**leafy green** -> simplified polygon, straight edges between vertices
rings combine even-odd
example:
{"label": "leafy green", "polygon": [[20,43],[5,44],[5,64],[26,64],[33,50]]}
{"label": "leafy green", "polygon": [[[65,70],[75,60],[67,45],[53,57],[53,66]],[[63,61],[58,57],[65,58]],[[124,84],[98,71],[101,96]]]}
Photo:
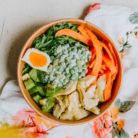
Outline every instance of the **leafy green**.
{"label": "leafy green", "polygon": [[46,78],[45,80],[46,74],[44,71],[37,70],[37,72],[38,78],[41,83],[46,83]]}
{"label": "leafy green", "polygon": [[116,104],[116,105],[119,109],[120,112],[124,112],[123,113],[128,111],[132,108],[135,103],[135,101],[125,101],[121,102],[120,99],[118,99],[115,104]]}
{"label": "leafy green", "polygon": [[32,44],[33,46],[34,47],[43,51],[45,51],[45,47],[46,49],[46,50],[50,48],[48,47],[52,45],[56,46],[58,45],[58,41],[60,43],[58,39],[59,38],[55,37],[55,33],[60,30],[66,28],[73,29],[71,30],[78,31],[77,29],[78,25],[77,24],[73,24],[66,22],[62,22],[64,23],[60,23],[49,28],[46,32],[35,39]]}
{"label": "leafy green", "polygon": [[36,85],[40,86],[38,85],[42,86],[46,85],[46,81],[45,76],[46,76],[46,72],[38,70],[37,70],[33,68],[29,73],[29,74],[31,78],[36,84]]}
{"label": "leafy green", "polygon": [[60,23],[53,26],[49,28],[45,34],[50,36],[54,36],[56,32],[62,29],[66,28],[71,29],[75,31],[76,30],[77,31],[78,24],[77,26],[77,24],[73,24],[68,22],[62,22],[64,23]]}
{"label": "leafy green", "polygon": [[54,54],[54,50],[58,48],[58,46],[63,45],[69,44],[70,46],[74,46],[78,45],[83,47],[87,47],[86,46],[82,44],[82,43],[75,40],[67,36],[59,36],[61,37],[56,37],[52,42],[51,44],[46,47],[45,46],[45,51],[46,51],[48,55],[52,56]]}
{"label": "leafy green", "polygon": [[29,73],[29,72],[31,69],[31,67],[27,64],[26,63],[22,73],[23,74]]}

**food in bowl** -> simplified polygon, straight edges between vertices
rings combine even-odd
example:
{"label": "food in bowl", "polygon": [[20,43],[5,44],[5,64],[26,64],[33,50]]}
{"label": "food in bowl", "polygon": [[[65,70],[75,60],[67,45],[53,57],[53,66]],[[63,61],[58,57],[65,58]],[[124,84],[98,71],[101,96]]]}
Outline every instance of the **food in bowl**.
{"label": "food in bowl", "polygon": [[21,60],[26,63],[24,68],[22,72],[22,79],[25,86],[31,96],[35,102],[41,109],[43,112],[47,112],[51,114],[55,117],[61,120],[79,120],[84,118],[92,114],[100,115],[100,105],[106,102],[111,99],[112,93],[112,87],[117,75],[118,71],[118,64],[116,54],[115,54],[111,44],[106,42],[100,38],[86,26],[82,24],[82,25],[75,24],[68,22],[63,22],[52,26],[44,33],[36,38],[32,43],[32,47],[27,49],[27,50]]}

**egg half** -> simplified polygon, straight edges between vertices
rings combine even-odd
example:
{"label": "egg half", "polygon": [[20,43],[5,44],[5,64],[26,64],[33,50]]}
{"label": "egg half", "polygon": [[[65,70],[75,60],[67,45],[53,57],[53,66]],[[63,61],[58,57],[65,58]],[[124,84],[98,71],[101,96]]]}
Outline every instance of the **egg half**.
{"label": "egg half", "polygon": [[22,59],[22,60],[28,64],[33,68],[43,71],[45,71],[46,72],[48,67],[50,63],[50,59],[49,55],[45,53],[34,48],[29,48],[24,55]]}

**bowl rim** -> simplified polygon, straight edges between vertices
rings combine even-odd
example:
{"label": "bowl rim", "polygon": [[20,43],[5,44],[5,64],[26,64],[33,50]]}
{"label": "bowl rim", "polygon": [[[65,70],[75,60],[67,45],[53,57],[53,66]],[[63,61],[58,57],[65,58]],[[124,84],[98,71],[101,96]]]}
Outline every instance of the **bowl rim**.
{"label": "bowl rim", "polygon": [[[87,123],[97,118],[98,117],[102,116],[112,105],[116,99],[120,91],[121,86],[122,82],[122,77],[123,73],[122,66],[121,57],[120,59],[119,53],[113,41],[110,36],[101,29],[92,23],[91,23],[87,21],[81,20],[83,19],[71,18],[65,18],[63,19],[55,20],[51,22],[49,22],[40,27],[33,32],[26,41],[22,48],[20,52],[20,54],[18,58],[17,69],[17,78],[19,86],[19,87],[24,98],[27,103],[32,109],[33,110],[38,114],[43,117],[43,118],[53,122],[54,123],[64,125],[71,125],[71,126],[83,124]],[[21,83],[23,82],[20,75],[20,66],[23,53],[24,50],[27,49],[27,46],[31,40],[33,36],[37,36],[35,38],[38,37],[39,35],[37,37],[38,31],[39,33],[42,30],[44,30],[46,26],[47,28],[51,27],[51,26],[61,22],[71,22],[71,21],[75,22],[79,22],[91,26],[103,34],[109,41],[112,45],[113,48],[118,61],[119,67],[120,65],[120,71],[119,69],[120,75],[120,80],[119,84],[120,84],[118,88],[116,93],[117,93],[115,97],[104,111],[98,115],[96,115],[96,117],[83,121],[79,122],[81,120],[74,120],[73,123],[68,123],[71,121],[65,122],[64,121],[59,119],[55,120],[52,119],[36,109],[34,106],[29,100],[26,95],[24,91]]]}

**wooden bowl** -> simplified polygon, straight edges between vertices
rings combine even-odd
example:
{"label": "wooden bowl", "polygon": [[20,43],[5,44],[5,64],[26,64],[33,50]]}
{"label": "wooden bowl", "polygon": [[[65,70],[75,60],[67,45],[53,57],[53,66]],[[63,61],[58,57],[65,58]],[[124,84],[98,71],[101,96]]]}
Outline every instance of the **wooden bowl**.
{"label": "wooden bowl", "polygon": [[[19,85],[22,93],[24,97],[28,103],[38,114],[46,119],[51,120],[49,121],[54,121],[55,123],[62,124],[71,125],[82,124],[90,121],[98,117],[104,113],[111,105],[115,99],[119,91],[120,85],[121,85],[122,75],[122,68],[121,63],[118,52],[117,51],[113,42],[108,35],[101,30],[101,29],[94,25],[86,21],[85,21],[78,19],[64,19],[60,20],[54,21],[43,26],[35,32],[32,34],[23,47],[23,48],[20,54],[18,62],[18,66],[17,73]],[[110,100],[102,104],[100,108],[101,110],[101,111],[100,115],[96,115],[92,114],[85,118],[80,120],[74,121],[66,121],[60,120],[51,115],[52,114],[47,113],[43,113],[41,110],[33,100],[30,95],[28,91],[25,87],[23,83],[22,76],[22,71],[24,67],[25,63],[21,60],[27,49],[30,48],[34,39],[42,34],[50,27],[58,23],[62,23],[60,22],[68,22],[78,24],[84,24],[95,33],[98,37],[103,39],[111,44],[116,55],[117,60],[118,64],[118,69],[119,71],[113,85],[112,92],[112,96]]]}

